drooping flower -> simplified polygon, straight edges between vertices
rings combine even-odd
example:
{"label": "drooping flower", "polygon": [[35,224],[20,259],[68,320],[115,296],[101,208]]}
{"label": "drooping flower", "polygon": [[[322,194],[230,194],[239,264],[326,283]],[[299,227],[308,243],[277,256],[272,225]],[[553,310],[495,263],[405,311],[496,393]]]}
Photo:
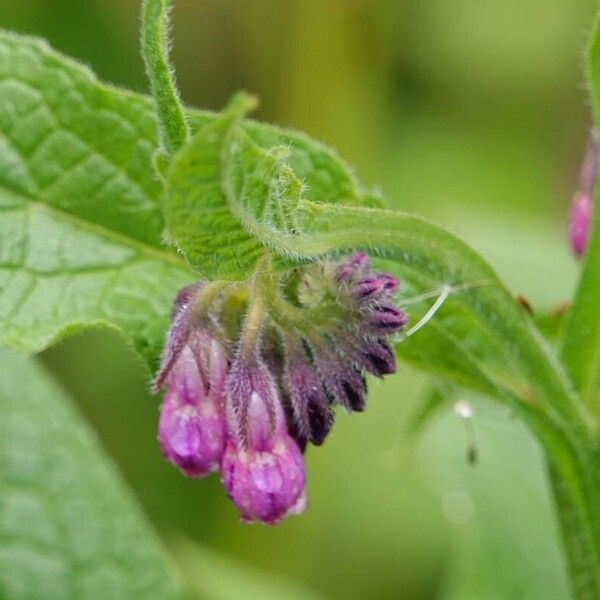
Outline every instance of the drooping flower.
{"label": "drooping flower", "polygon": [[569,240],[574,253],[579,259],[585,253],[591,231],[594,208],[594,197],[597,174],[598,148],[598,134],[594,129],[590,136],[587,149],[580,170],[578,188],[572,199],[569,223]]}
{"label": "drooping flower", "polygon": [[[219,470],[225,443],[224,402],[224,388],[226,369],[226,360],[223,350],[218,342],[208,336],[195,335],[195,342],[186,344],[179,354],[167,377],[167,388],[161,409],[158,436],[164,456],[185,474],[194,477],[202,477]],[[202,350],[195,354],[195,344],[202,345]],[[206,364],[202,365],[204,359]]]}
{"label": "drooping flower", "polygon": [[227,360],[223,347],[206,329],[193,326],[193,316],[189,308],[190,303],[199,292],[202,286],[195,285],[181,289],[174,303],[173,320],[162,358],[161,368],[155,379],[154,385],[157,390],[166,383],[167,389],[162,403],[159,422],[158,435],[163,455],[186,475],[193,477],[203,477],[219,469],[225,443],[224,395]]}
{"label": "drooping flower", "polygon": [[239,509],[244,522],[260,521],[269,524],[275,524],[288,515],[302,512],[306,503],[305,489],[306,475],[304,461],[298,444],[288,433],[287,424],[278,390],[266,365],[256,356],[246,356],[240,355],[232,366],[227,379],[227,406],[228,440],[222,466],[222,480],[228,495]]}
{"label": "drooping flower", "polygon": [[348,411],[366,410],[367,372],[379,378],[396,371],[395,357],[388,339],[406,325],[406,316],[392,301],[400,282],[391,275],[374,271],[366,254],[358,252],[341,263],[325,262],[306,265],[295,271],[289,279],[256,282],[259,270],[252,283],[226,287],[205,282],[182,289],[175,302],[172,324],[154,389],[167,385],[159,425],[159,437],[164,456],[189,476],[201,476],[220,470],[225,491],[239,509],[242,521],[275,524],[290,514],[302,512],[306,505],[306,471],[303,454],[307,444],[322,445],[334,423],[334,405],[340,405]]}

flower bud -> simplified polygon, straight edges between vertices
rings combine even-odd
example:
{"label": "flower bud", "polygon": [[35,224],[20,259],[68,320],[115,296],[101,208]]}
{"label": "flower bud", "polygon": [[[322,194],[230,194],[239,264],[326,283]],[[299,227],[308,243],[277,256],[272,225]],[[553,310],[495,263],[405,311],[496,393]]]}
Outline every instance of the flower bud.
{"label": "flower bud", "polygon": [[204,344],[203,351],[209,358],[209,366],[207,371],[203,373],[199,365],[200,361],[190,345],[186,345],[180,353],[167,378],[167,390],[162,404],[159,422],[158,436],[164,456],[185,474],[191,477],[202,477],[218,470],[224,449],[225,437],[225,427],[223,409],[226,360],[220,344],[208,336],[200,336]]}
{"label": "flower bud", "polygon": [[285,357],[285,362],[283,378],[289,397],[293,424],[295,425],[294,432],[303,443],[309,440],[316,445],[321,445],[327,436],[333,424],[334,416],[327,397],[315,368],[311,365],[300,346],[296,343],[293,347],[289,347]]}
{"label": "flower bud", "polygon": [[364,362],[364,368],[372,374],[378,377],[385,375],[396,373],[396,364],[394,352],[386,341],[382,339],[378,339],[366,344],[362,350],[362,354]]}
{"label": "flower bud", "polygon": [[403,311],[391,304],[387,303],[383,303],[374,307],[367,316],[367,320],[373,332],[379,335],[390,335],[397,332],[405,326],[407,322],[407,316]]}
{"label": "flower bud", "polygon": [[589,237],[591,232],[594,204],[591,194],[584,192],[579,192],[573,197],[569,223],[569,240],[574,253],[579,259],[584,254],[587,247]]}
{"label": "flower bud", "polygon": [[228,373],[226,385],[227,397],[226,409],[228,434],[242,447],[251,446],[256,448],[269,447],[272,443],[275,433],[285,427],[285,418],[275,382],[266,364],[257,356],[248,357],[244,356],[238,356]]}
{"label": "flower bud", "polygon": [[367,271],[370,263],[369,258],[365,253],[358,252],[354,254],[346,261],[337,267],[336,276],[338,283],[350,282],[358,276]]}
{"label": "flower bud", "polygon": [[301,451],[295,441],[284,431],[280,431],[276,436],[270,448],[256,449],[252,447],[242,448],[233,440],[228,441],[222,464],[222,481],[229,497],[240,510],[242,522],[254,522],[259,521],[270,525],[274,525],[290,514],[298,514],[304,511],[306,504],[305,488],[306,476],[305,467]]}
{"label": "flower bud", "polygon": [[391,275],[386,274],[368,275],[360,280],[355,284],[351,291],[352,296],[359,300],[363,301],[374,300],[393,295],[399,286],[399,280]]}
{"label": "flower bud", "polygon": [[229,497],[240,509],[242,522],[260,521],[269,524],[275,524],[290,513],[299,512],[304,509],[305,468],[301,452],[297,444],[288,433],[286,419],[278,392],[271,374],[265,364],[257,357],[239,356],[230,370],[227,381],[227,404],[228,440],[221,468],[222,480]]}
{"label": "flower bud", "polygon": [[366,379],[359,369],[330,343],[324,340],[311,340],[310,345],[317,371],[322,380],[331,402],[338,402],[349,412],[361,412],[365,410],[365,402],[367,391]]}

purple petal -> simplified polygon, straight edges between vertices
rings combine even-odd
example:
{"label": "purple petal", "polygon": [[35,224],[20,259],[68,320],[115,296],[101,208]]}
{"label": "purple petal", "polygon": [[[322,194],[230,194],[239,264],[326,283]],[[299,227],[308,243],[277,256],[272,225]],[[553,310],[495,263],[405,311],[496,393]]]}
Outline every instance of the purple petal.
{"label": "purple petal", "polygon": [[407,321],[406,313],[389,303],[376,305],[367,315],[367,320],[373,331],[379,335],[390,335],[399,331],[406,325]]}
{"label": "purple petal", "polygon": [[164,456],[185,474],[192,477],[203,477],[218,469],[224,450],[225,440],[224,399],[222,395],[208,394],[200,373],[196,359],[191,349],[187,345],[182,351],[169,376],[167,390],[163,402],[159,421],[158,436]]}
{"label": "purple petal", "polygon": [[239,449],[234,440],[228,443],[222,463],[222,481],[228,495],[241,512],[240,519],[245,522],[259,521],[272,526],[290,514],[296,514],[302,511],[305,505],[305,488],[306,476],[305,467],[301,452],[296,443],[287,433],[283,433],[276,438],[272,447],[261,451]]}

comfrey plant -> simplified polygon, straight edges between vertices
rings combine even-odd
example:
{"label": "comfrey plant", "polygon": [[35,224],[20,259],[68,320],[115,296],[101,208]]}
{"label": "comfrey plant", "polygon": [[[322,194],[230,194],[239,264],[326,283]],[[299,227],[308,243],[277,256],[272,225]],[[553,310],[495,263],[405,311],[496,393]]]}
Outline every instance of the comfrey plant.
{"label": "comfrey plant", "polygon": [[[507,406],[525,422],[543,450],[576,598],[600,598],[600,239],[597,212],[592,211],[597,158],[594,140],[585,163],[571,221],[570,240],[583,261],[579,285],[567,313],[545,315],[559,335],[545,337],[532,315],[511,294],[483,258],[452,234],[418,217],[382,208],[381,198],[360,186],[349,167],[332,151],[300,133],[257,122],[247,117],[256,104],[254,97],[238,93],[220,114],[186,108],[179,99],[167,53],[167,0],[145,0],[142,13],[142,47],[152,98],[105,86],[87,70],[50,49],[43,41],[0,32],[0,343],[35,352],[82,328],[104,325],[120,331],[156,374],[153,389],[164,392],[157,433],[164,456],[187,476],[200,477],[217,472],[244,520],[274,523],[305,508],[307,475],[302,454],[308,444],[321,445],[331,429],[337,404],[351,412],[365,409],[368,376],[393,374],[397,357],[461,389],[472,390]],[[600,117],[600,35],[596,27],[587,56],[587,79],[596,118]],[[21,479],[38,480],[26,457],[30,446],[6,455]],[[18,417],[2,420],[3,439],[30,440]],[[30,408],[27,414],[44,431],[46,411]],[[71,454],[63,467],[73,476],[80,452]],[[99,471],[80,468],[80,475],[105,482]],[[151,562],[143,572],[160,573]]]}

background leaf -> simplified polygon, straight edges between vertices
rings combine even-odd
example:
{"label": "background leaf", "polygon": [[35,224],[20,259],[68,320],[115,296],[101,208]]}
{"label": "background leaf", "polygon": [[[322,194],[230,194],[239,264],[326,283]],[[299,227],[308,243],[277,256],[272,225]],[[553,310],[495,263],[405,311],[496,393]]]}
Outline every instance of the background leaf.
{"label": "background leaf", "polygon": [[5,600],[51,598],[121,599],[144,598],[162,599],[178,597],[173,580],[157,542],[135,502],[125,490],[122,483],[89,431],[74,412],[64,394],[42,369],[30,360],[5,349],[0,349],[0,595]]}

